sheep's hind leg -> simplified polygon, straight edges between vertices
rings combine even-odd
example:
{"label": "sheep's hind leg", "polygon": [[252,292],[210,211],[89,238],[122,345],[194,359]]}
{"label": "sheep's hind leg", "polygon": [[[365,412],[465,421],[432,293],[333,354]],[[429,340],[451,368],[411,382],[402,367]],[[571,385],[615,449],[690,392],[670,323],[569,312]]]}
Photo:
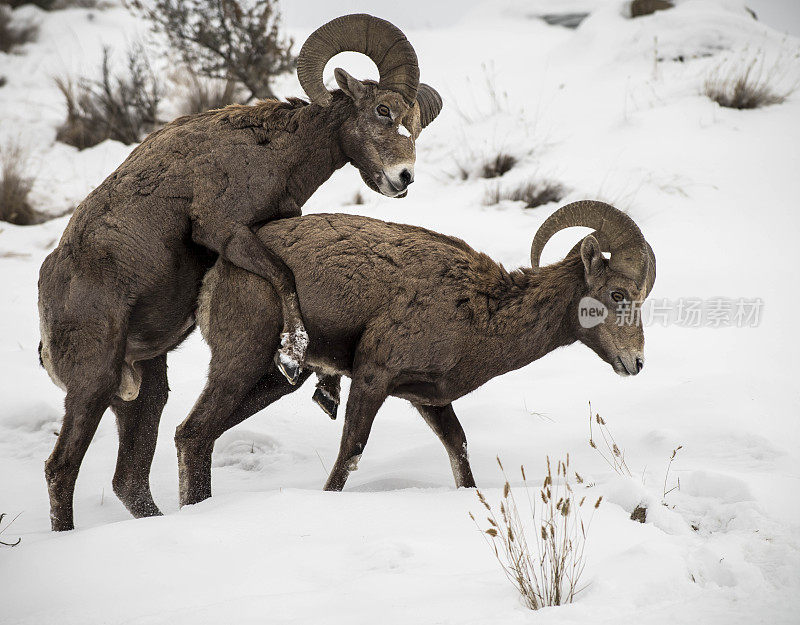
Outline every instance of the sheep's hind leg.
{"label": "sheep's hind leg", "polygon": [[112,319],[125,318],[126,310],[120,309],[113,315],[96,319],[85,319],[82,327],[70,333],[43,332],[42,361],[52,378],[66,387],[65,414],[54,449],[45,463],[45,475],[49,494],[51,526],[55,532],[73,529],[73,502],[75,486],[80,466],[102,416],[119,390],[125,328],[108,322]]}
{"label": "sheep's hind leg", "polygon": [[[197,503],[211,497],[211,462],[214,443],[224,432],[286,395],[297,390],[311,374],[309,370],[300,372],[295,384],[289,384],[278,371],[271,370],[247,391],[245,385],[229,380],[215,380],[211,378],[190,415],[177,429],[175,437],[179,463],[179,493],[181,506]],[[245,374],[236,378],[253,379]]]}
{"label": "sheep's hind leg", "polygon": [[469,462],[467,450],[467,442],[465,434],[451,404],[444,406],[435,406],[414,404],[423,418],[440,440],[447,451],[457,488],[465,487],[471,488],[476,486]]}
{"label": "sheep's hind leg", "polygon": [[159,422],[169,394],[167,375],[166,353],[155,358],[137,363],[141,371],[141,383],[137,397],[131,401],[124,401],[118,397],[113,400],[112,409],[116,415],[119,435],[119,446],[116,469],[112,484],[114,491],[131,514],[137,518],[161,514],[152,497],[149,481],[149,476],[156,444]]}
{"label": "sheep's hind leg", "polygon": [[312,399],[331,419],[335,420],[337,416],[338,407],[340,403],[340,384],[341,376],[335,375],[319,374],[315,392]]}

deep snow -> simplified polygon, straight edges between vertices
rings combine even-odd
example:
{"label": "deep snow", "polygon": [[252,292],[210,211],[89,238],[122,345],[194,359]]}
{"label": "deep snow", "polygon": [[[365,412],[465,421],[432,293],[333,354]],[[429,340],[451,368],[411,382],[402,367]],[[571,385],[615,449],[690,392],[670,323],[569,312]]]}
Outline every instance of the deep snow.
{"label": "deep snow", "polygon": [[[606,498],[591,526],[585,591],[573,605],[531,613],[522,606],[467,516],[479,507],[472,491],[455,491],[444,449],[408,404],[391,398],[381,410],[361,463],[342,494],[320,492],[338,447],[342,421],[331,422],[310,400],[310,384],[222,436],[214,452],[214,498],[179,512],[173,431],[202,389],[208,355],[198,332],[169,358],[171,397],[163,419],[150,483],[165,517],[133,521],[110,490],[117,443],[113,415],[106,415],[83,463],[75,497],[76,531],[50,534],[43,468],[59,427],[63,396],[38,366],[37,267],[57,242],[68,216],[31,228],[0,225],[0,512],[21,516],[0,538],[23,540],[16,549],[0,548],[0,622],[5,623],[457,623],[793,623],[800,609],[799,501],[800,437],[795,323],[800,309],[793,250],[799,226],[800,98],[756,111],[723,110],[700,93],[710,69],[758,53],[780,61],[786,83],[799,79],[798,41],[751,19],[737,0],[687,0],[671,11],[636,20],[622,18],[619,2],[579,2],[594,12],[576,31],[547,25],[529,15],[554,4],[506,0],[475,6],[454,23],[407,32],[421,59],[422,79],[442,91],[446,108],[419,140],[416,182],[406,200],[385,199],[365,189],[354,168],[339,171],[310,199],[305,212],[340,210],[421,225],[458,236],[511,268],[528,262],[529,244],[538,225],[557,205],[525,211],[519,204],[482,205],[487,188],[547,177],[571,189],[565,200],[598,197],[630,212],[657,251],[659,274],[651,300],[761,298],[764,307],[758,327],[699,328],[654,324],[646,328],[646,369],[635,379],[620,379],[588,349],[577,344],[494,381],[454,404],[466,431],[476,481],[495,500],[502,480],[494,456],[541,476],[545,459],[570,453],[573,466]],[[97,67],[103,42],[123,48],[146,30],[118,7],[102,11],[70,10],[50,14],[24,9],[42,23],[41,38],[18,55],[0,55],[7,86],[0,88],[0,140],[16,139],[31,149],[29,164],[37,176],[32,199],[55,214],[77,203],[133,149],[110,141],[82,152],[53,141],[64,110],[51,75]],[[588,445],[587,402],[607,420],[635,477],[617,477]],[[514,154],[520,164],[498,181],[453,176],[457,163],[475,168],[500,150]],[[547,248],[544,261],[555,259],[578,239],[578,230],[561,233]],[[660,506],[669,455],[682,444],[669,476],[682,484]],[[644,526],[627,519],[642,500],[652,513]],[[370,72],[370,62],[344,55],[356,76]],[[288,96],[301,93],[294,76],[284,78],[278,91]],[[359,189],[367,204],[350,204]],[[301,43],[310,27],[292,32]]]}

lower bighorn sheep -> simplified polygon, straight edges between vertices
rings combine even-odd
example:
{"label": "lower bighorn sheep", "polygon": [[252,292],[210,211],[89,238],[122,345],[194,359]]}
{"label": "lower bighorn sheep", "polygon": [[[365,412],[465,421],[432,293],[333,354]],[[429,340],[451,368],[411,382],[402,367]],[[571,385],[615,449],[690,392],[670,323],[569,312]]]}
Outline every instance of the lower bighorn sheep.
{"label": "lower bighorn sheep", "polygon": [[[531,267],[510,272],[460,240],[417,227],[383,222],[365,217],[333,214],[313,215],[267,224],[256,233],[293,271],[311,340],[307,362],[312,370],[352,377],[340,450],[325,489],[341,490],[364,450],[375,415],[388,394],[410,400],[445,445],[458,487],[475,485],[467,457],[465,436],[451,403],[496,376],[521,367],[562,346],[581,340],[622,375],[636,375],[643,368],[643,329],[636,313],[621,324],[613,313],[600,323],[580,323],[579,306],[589,298],[612,311],[622,305],[639,306],[652,288],[655,278],[655,256],[637,226],[626,214],[601,202],[579,201],[561,208],[545,221],[532,241]],[[176,431],[182,506],[211,496],[211,456],[215,440],[225,431],[294,389],[269,364],[283,324],[278,300],[267,282],[222,260],[205,276],[197,319],[212,352],[208,383],[192,412]],[[553,233],[572,225],[595,228],[562,261],[539,269],[540,253]]]}
{"label": "lower bighorn sheep", "polygon": [[[441,99],[433,89],[421,83],[415,50],[399,29],[384,20],[363,14],[339,17],[313,32],[298,56],[298,79],[312,102],[266,100],[250,106],[235,106],[177,119],[146,138],[115,171],[78,206],[57,247],[42,264],[39,283],[40,360],[53,380],[66,391],[65,414],[59,438],[45,465],[54,531],[73,528],[73,493],[80,465],[105,409],[111,406],[117,417],[120,443],[113,490],[135,517],[160,514],[151,494],[148,479],[160,416],[168,395],[166,355],[192,332],[200,282],[218,256],[258,276],[275,289],[281,306],[282,334],[277,363],[288,379],[296,382],[307,341],[291,271],[252,230],[271,220],[299,215],[303,204],[336,170],[351,162],[370,188],[391,197],[403,197],[414,177],[415,139],[441,109]],[[371,57],[379,68],[380,82],[359,81],[337,67],[334,74],[340,89],[330,93],[321,80],[326,62],[341,51],[357,51]],[[335,407],[325,401],[322,385],[320,404],[330,413]]]}

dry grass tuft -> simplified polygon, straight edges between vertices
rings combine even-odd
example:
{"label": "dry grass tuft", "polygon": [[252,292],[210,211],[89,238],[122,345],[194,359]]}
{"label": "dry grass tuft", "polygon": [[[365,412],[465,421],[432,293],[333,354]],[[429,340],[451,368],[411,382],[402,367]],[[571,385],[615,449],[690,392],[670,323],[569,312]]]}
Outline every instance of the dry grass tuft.
{"label": "dry grass tuft", "polygon": [[221,108],[244,99],[244,95],[240,85],[234,80],[217,80],[205,78],[189,71],[184,81],[184,94],[179,106],[181,115],[190,115]]}
{"label": "dry grass tuft", "polygon": [[12,10],[6,6],[0,5],[0,52],[8,53],[13,52],[15,48],[35,40],[38,34],[38,25],[31,22],[14,23],[13,14]]}
{"label": "dry grass tuft", "polygon": [[41,223],[42,219],[40,214],[30,205],[28,197],[33,185],[33,178],[25,175],[26,158],[25,151],[17,144],[12,143],[0,150],[1,175],[0,180],[0,220],[17,225],[29,225]]}
{"label": "dry grass tuft", "polygon": [[671,488],[668,488],[668,480],[671,467],[676,457],[678,451],[682,449],[682,445],[680,445],[673,450],[671,456],[669,460],[665,475],[663,492],[662,496],[665,500],[667,495],[675,490],[680,490],[680,480],[681,479],[677,478],[676,485]]}
{"label": "dry grass tuft", "polygon": [[[626,463],[624,450],[620,448],[613,436],[605,420],[597,413],[593,413],[591,403],[589,403],[589,444],[603,459],[614,472],[623,477],[630,478],[634,476]],[[667,495],[676,490],[680,490],[680,479],[678,478],[674,486],[668,488],[670,470],[678,452],[683,446],[679,445],[673,450],[669,459],[664,479],[662,495],[662,504],[667,506],[666,499]],[[641,503],[633,509],[630,519],[645,524],[648,510],[646,503]],[[599,430],[600,440],[596,441],[594,435],[594,425]],[[579,484],[583,481],[579,479]]]}
{"label": "dry grass tuft", "polygon": [[104,49],[101,67],[101,79],[96,81],[83,78],[75,82],[69,79],[56,78],[56,83],[65,99],[67,108],[67,119],[57,132],[57,140],[82,149],[93,146],[107,139],[112,139],[127,144],[137,143],[158,124],[157,110],[161,97],[161,86],[152,70],[141,46],[134,46],[128,51],[127,74],[115,76],[111,74],[109,49]]}
{"label": "dry grass tuft", "polygon": [[[16,541],[11,543],[0,540],[0,545],[4,546],[13,547],[19,545],[21,541],[21,537],[18,537]],[[21,513],[18,513],[11,521],[6,524],[7,525],[0,530],[0,534],[3,534],[14,522],[19,517]],[[3,520],[7,514],[3,513],[0,513],[0,525],[2,525]]]}
{"label": "dry grass tuft", "polygon": [[362,205],[366,203],[364,196],[361,190],[357,190],[353,196],[350,203],[353,205]]}
{"label": "dry grass tuft", "polygon": [[481,170],[481,177],[486,178],[494,178],[499,177],[512,169],[519,160],[515,157],[506,153],[501,152],[483,163]]}
{"label": "dry grass tuft", "polygon": [[[572,481],[572,475],[568,454],[566,460],[557,462],[556,476],[552,475],[550,461],[547,457],[547,472],[536,496],[532,497],[524,466],[520,469],[527,500],[532,530],[527,530],[513,491],[500,459],[496,459],[505,479],[502,496],[497,513],[481,491],[476,491],[479,502],[486,511],[486,527],[482,528],[474,514],[470,515],[497,559],[506,577],[518,590],[526,606],[532,610],[571,603],[582,588],[579,583],[585,564],[585,545],[588,531],[594,512],[600,505],[602,497],[593,502],[575,492]],[[589,520],[585,525],[582,516],[586,509],[592,510]]]}
{"label": "dry grass tuft", "polygon": [[[598,452],[603,459],[615,473],[625,477],[632,477],[632,473],[626,464],[624,450],[620,449],[609,428],[604,419],[597,413],[592,416],[591,401],[589,404],[589,445]],[[602,446],[605,450],[601,449],[595,441],[593,433],[593,421],[597,426],[602,439]]]}
{"label": "dry grass tuft", "polygon": [[499,184],[488,188],[484,198],[484,205],[495,205],[504,200],[519,201],[524,202],[526,209],[535,208],[549,203],[562,201],[567,192],[563,185],[545,180],[534,180],[522,184],[511,189],[503,189]]}
{"label": "dry grass tuft", "polygon": [[740,110],[761,108],[767,106],[783,103],[797,88],[797,82],[782,88],[778,84],[785,82],[784,70],[786,66],[782,57],[768,67],[763,53],[756,53],[749,59],[743,58],[733,62],[726,60],[712,70],[705,80],[703,93],[721,106]]}

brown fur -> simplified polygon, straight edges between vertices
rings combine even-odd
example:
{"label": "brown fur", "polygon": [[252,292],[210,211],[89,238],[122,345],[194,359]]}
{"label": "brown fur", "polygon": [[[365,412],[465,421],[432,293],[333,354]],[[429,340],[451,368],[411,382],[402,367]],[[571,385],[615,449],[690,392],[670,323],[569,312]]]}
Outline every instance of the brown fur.
{"label": "brown fur", "polygon": [[[156,432],[166,390],[166,368],[161,358],[191,333],[200,281],[218,255],[272,285],[279,297],[284,332],[296,338],[303,329],[292,273],[252,230],[271,220],[299,215],[304,202],[337,169],[350,161],[373,187],[384,189],[389,166],[413,167],[415,135],[403,136],[396,131],[401,122],[419,130],[419,107],[409,108],[398,94],[380,89],[373,82],[359,82],[342,71],[343,90],[334,91],[332,105],[325,107],[295,99],[285,102],[269,100],[252,106],[238,106],[180,118],[149,136],[76,210],[59,243],[41,266],[39,285],[41,360],[53,380],[67,391],[63,427],[46,467],[53,530],[73,528],[72,495],[80,463],[105,409],[111,404],[117,414],[121,439],[115,484],[125,485],[116,491],[133,515],[159,514],[150,492],[148,478]],[[390,106],[392,118],[377,116],[377,104]]]}
{"label": "brown fur", "polygon": [[[466,452],[466,439],[450,404],[492,378],[525,365],[562,346],[581,340],[619,371],[619,356],[641,355],[643,340],[641,324],[617,326],[613,313],[602,325],[585,330],[578,321],[578,304],[587,294],[614,308],[609,293],[623,287],[636,301],[642,298],[633,281],[611,272],[593,236],[587,237],[583,247],[560,262],[537,271],[525,268],[510,272],[460,240],[416,227],[384,222],[364,217],[332,214],[309,216],[267,224],[257,233],[293,271],[311,340],[307,362],[313,369],[352,377],[340,453],[325,488],[340,489],[364,449],[375,414],[388,394],[410,400],[442,440],[450,456],[458,486],[474,486]],[[274,291],[262,280],[220,260],[208,274],[202,290],[201,329],[213,352],[208,383],[192,413],[176,432],[179,459],[181,504],[193,503],[210,496],[210,459],[214,441],[221,433],[293,389],[270,374],[269,357],[275,347],[281,325],[280,312]]]}

